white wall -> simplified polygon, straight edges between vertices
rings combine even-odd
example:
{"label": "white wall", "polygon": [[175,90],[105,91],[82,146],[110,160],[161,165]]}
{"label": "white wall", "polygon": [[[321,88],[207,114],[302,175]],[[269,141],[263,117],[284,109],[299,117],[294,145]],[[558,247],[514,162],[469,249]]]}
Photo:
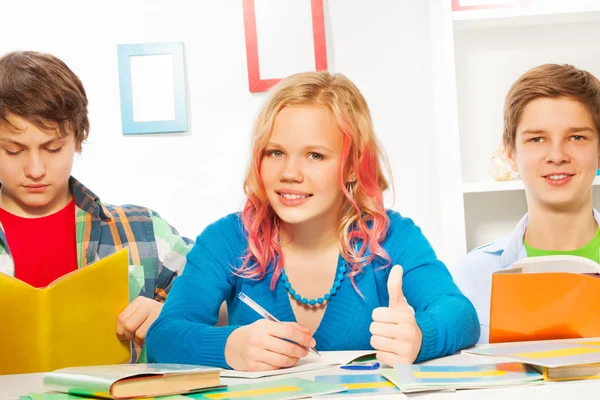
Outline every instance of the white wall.
{"label": "white wall", "polygon": [[[76,162],[74,174],[107,202],[141,204],[155,209],[185,235],[194,237],[209,223],[226,214],[240,209],[243,203],[242,181],[248,157],[250,127],[264,95],[254,95],[248,92],[242,0],[194,1],[177,0],[84,2],[75,0],[38,1],[4,3],[2,9],[0,52],[15,50],[33,50],[52,53],[64,60],[82,79],[90,100],[91,135],[80,159]],[[413,218],[423,229],[435,248],[440,248],[439,182],[437,176],[430,78],[431,66],[427,2],[419,0],[324,0],[329,70],[344,73],[358,85],[370,104],[377,132],[390,158],[396,189],[396,201],[393,208]],[[116,45],[121,43],[184,41],[185,48],[190,132],[180,135],[122,136],[121,127]]]}

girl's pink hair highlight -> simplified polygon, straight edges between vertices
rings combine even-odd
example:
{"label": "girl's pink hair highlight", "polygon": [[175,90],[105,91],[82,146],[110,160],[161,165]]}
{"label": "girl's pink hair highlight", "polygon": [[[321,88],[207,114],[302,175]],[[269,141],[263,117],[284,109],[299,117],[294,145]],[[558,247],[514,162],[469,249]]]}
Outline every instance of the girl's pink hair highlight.
{"label": "girl's pink hair highlight", "polygon": [[367,103],[357,87],[342,74],[331,75],[327,72],[307,72],[293,75],[284,79],[274,88],[267,102],[258,114],[253,130],[252,158],[244,182],[244,188],[247,198],[242,214],[242,222],[247,233],[248,248],[243,257],[242,265],[236,272],[240,277],[261,280],[272,267],[274,273],[269,287],[274,288],[283,267],[284,260],[279,238],[279,218],[269,204],[260,174],[260,165],[264,150],[269,140],[274,121],[280,110],[286,106],[322,106],[329,109],[343,132],[342,159],[339,184],[345,199],[338,227],[340,252],[351,268],[349,275],[355,288],[354,277],[361,272],[363,267],[378,258],[386,261],[383,267],[390,266],[390,258],[380,244],[385,238],[389,225],[389,220],[383,202],[383,192],[389,188],[383,172],[382,164],[389,170],[387,160],[375,136]]}

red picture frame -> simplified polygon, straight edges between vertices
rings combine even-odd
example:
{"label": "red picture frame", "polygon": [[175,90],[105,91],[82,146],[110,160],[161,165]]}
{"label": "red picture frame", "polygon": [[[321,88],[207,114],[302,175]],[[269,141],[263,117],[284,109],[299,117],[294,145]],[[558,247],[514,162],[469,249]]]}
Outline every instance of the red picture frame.
{"label": "red picture frame", "polygon": [[[243,0],[244,24],[248,74],[249,91],[254,93],[259,92],[264,92],[281,80],[281,78],[261,78],[260,73],[258,52],[256,22],[254,0]],[[311,0],[311,7],[313,34],[315,63],[315,71],[323,71],[327,70],[327,58],[324,19],[323,0]]]}
{"label": "red picture frame", "polygon": [[452,11],[480,10],[487,9],[511,8],[520,7],[524,7],[531,6],[535,0],[520,0],[516,3],[502,3],[502,0],[498,0],[497,4],[476,5],[468,6],[460,6],[460,0],[452,0]]}

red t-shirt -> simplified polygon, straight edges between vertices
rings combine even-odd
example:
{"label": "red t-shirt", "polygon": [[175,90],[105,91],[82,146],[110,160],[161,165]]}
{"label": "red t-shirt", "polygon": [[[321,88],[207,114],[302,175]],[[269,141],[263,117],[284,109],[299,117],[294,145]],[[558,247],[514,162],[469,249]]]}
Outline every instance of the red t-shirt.
{"label": "red t-shirt", "polygon": [[56,279],[78,268],[76,244],[75,204],[73,199],[61,210],[48,216],[37,218],[25,218],[14,215],[0,208],[0,221],[3,226],[8,244],[15,264],[15,277],[37,288],[44,287]]}

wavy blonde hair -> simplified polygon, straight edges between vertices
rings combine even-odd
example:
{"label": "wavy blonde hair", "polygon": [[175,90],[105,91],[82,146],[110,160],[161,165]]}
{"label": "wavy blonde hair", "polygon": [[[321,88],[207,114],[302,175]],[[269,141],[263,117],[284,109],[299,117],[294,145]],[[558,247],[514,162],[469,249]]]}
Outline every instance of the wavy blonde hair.
{"label": "wavy blonde hair", "polygon": [[[272,89],[270,96],[258,115],[253,128],[251,161],[244,182],[244,192],[248,196],[241,217],[248,236],[248,248],[243,258],[243,263],[237,272],[240,276],[259,280],[265,276],[269,268],[275,268],[270,288],[273,289],[283,266],[283,255],[279,239],[280,219],[269,204],[260,173],[261,161],[270,138],[275,119],[280,111],[287,106],[324,106],[332,113],[343,135],[342,164],[339,173],[339,186],[345,197],[338,228],[340,252],[351,268],[350,276],[355,287],[354,277],[361,272],[363,267],[378,257],[386,261],[385,267],[390,265],[389,256],[381,246],[389,226],[389,220],[383,202],[383,192],[388,189],[388,182],[383,172],[383,166],[390,172],[386,156],[376,138],[369,109],[364,97],[355,85],[343,75],[324,72],[308,72],[292,75],[284,79]],[[357,180],[349,183],[345,180],[350,170]]]}

